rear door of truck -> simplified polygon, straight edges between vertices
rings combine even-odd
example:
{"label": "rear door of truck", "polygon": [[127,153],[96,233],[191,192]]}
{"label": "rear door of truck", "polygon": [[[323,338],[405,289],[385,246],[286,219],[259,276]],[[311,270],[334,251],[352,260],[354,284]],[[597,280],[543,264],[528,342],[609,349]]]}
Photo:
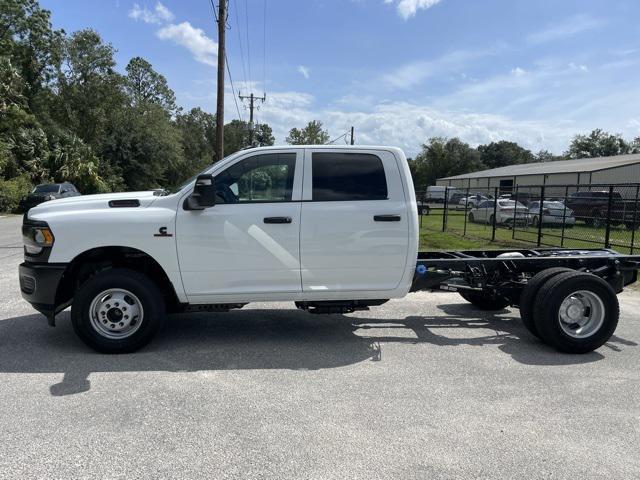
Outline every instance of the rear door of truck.
{"label": "rear door of truck", "polygon": [[302,287],[304,292],[385,291],[396,289],[403,277],[407,261],[410,216],[405,198],[397,160],[392,152],[383,150],[323,149],[305,149],[300,247]]}

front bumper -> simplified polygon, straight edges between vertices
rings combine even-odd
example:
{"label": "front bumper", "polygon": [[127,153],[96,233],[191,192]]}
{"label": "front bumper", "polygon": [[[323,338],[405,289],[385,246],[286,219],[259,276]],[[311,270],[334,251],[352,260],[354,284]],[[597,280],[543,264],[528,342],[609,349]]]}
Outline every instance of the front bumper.
{"label": "front bumper", "polygon": [[67,264],[52,264],[44,263],[40,264],[25,262],[19,266],[19,280],[22,297],[34,307],[38,311],[46,316],[50,325],[54,326],[54,316],[64,307],[56,304],[56,295],[58,288],[67,266]]}

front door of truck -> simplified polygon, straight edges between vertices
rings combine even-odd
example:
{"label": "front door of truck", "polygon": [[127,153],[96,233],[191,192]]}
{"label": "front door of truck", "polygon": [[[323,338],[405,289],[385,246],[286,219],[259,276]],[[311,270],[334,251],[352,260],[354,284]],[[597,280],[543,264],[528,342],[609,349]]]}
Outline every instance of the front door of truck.
{"label": "front door of truck", "polygon": [[288,150],[252,153],[240,158],[215,175],[217,197],[215,206],[201,211],[188,211],[179,206],[176,227],[179,261],[185,290],[191,302],[215,302],[216,296],[258,294],[301,291],[299,255],[299,239],[302,179],[302,150]]}
{"label": "front door of truck", "polygon": [[383,151],[325,150],[308,149],[305,153],[305,165],[302,212],[301,241],[301,261],[303,292],[308,293],[359,291],[386,291],[395,289],[402,279],[406,266],[409,241],[409,214],[396,158],[392,153]]}

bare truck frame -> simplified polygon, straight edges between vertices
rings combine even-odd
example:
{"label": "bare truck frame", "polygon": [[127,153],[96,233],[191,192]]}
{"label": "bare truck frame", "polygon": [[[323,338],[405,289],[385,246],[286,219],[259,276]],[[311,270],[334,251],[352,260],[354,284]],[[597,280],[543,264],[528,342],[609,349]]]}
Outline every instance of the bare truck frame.
{"label": "bare truck frame", "polygon": [[606,249],[536,249],[532,250],[483,250],[440,252],[420,252],[411,291],[426,290],[441,290],[457,292],[476,307],[486,310],[500,310],[510,305],[519,307],[522,320],[528,330],[544,342],[566,353],[586,353],[600,347],[613,335],[618,323],[619,309],[617,295],[627,285],[636,282],[640,265],[640,256],[625,255]]}

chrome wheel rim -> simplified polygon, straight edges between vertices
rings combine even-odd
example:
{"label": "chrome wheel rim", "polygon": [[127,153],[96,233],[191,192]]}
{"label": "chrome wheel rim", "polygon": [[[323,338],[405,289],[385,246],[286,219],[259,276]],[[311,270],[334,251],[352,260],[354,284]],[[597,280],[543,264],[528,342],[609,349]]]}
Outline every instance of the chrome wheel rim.
{"label": "chrome wheel rim", "polygon": [[115,340],[129,337],[135,333],[140,327],[142,323],[144,314],[143,308],[141,303],[137,296],[127,290],[115,288],[103,291],[94,298],[90,305],[89,312],[92,327],[97,333],[106,338]]}
{"label": "chrome wheel rim", "polygon": [[580,339],[588,338],[597,332],[604,322],[605,316],[605,309],[603,301],[598,295],[593,292],[585,290],[581,290],[568,295],[563,301],[560,306],[558,317],[560,325],[564,333],[573,338]]}

